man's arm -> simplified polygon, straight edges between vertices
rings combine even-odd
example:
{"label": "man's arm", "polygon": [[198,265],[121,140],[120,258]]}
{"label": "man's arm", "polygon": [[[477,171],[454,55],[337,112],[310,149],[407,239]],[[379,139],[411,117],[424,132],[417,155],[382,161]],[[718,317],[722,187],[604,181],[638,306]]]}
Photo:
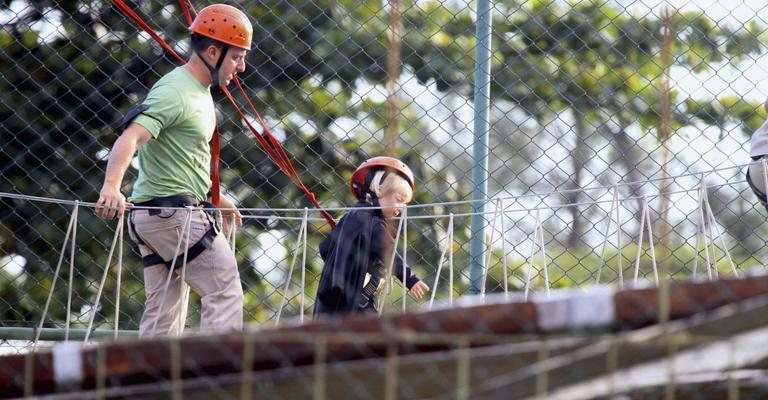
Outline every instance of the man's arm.
{"label": "man's arm", "polygon": [[104,219],[108,220],[113,218],[117,215],[122,215],[125,209],[127,203],[125,197],[120,191],[120,187],[125,173],[136,151],[152,137],[151,133],[145,128],[139,124],[133,123],[119,136],[110,153],[109,157],[104,181],[96,207],[95,211]]}

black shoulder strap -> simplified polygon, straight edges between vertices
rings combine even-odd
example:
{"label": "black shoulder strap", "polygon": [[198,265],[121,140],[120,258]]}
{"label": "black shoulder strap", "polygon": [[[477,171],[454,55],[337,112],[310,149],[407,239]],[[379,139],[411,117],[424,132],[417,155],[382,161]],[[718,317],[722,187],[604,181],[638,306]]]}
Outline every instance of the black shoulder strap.
{"label": "black shoulder strap", "polygon": [[118,130],[117,131],[118,135],[122,133],[130,124],[136,117],[144,112],[149,109],[149,105],[145,104],[140,104],[130,109],[128,112],[127,112],[122,120]]}

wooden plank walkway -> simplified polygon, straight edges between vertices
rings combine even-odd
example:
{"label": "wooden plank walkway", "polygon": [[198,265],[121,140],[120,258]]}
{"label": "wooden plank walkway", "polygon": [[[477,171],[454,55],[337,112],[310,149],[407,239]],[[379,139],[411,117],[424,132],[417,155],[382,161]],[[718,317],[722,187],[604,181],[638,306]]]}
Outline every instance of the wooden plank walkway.
{"label": "wooden plank walkway", "polygon": [[[631,289],[617,292],[603,288],[554,292],[552,297],[383,316],[352,316],[268,329],[251,329],[239,334],[124,340],[84,346],[73,342],[55,344],[54,348],[33,354],[0,357],[0,398],[47,394],[59,399],[71,396],[126,398],[134,396],[168,398],[175,393],[186,398],[211,398],[216,392],[235,399],[249,393],[277,398],[315,397],[340,398],[376,398],[393,390],[402,397],[470,396],[523,398],[597,378],[606,373],[606,358],[616,342],[621,344],[615,368],[620,369],[666,357],[671,339],[682,337],[728,337],[766,323],[768,295],[768,276],[707,282],[671,284],[666,297],[655,288]],[[658,325],[661,309],[669,309],[670,324]],[[693,341],[677,343],[679,350],[701,344]],[[660,307],[659,298],[669,298],[668,308]],[[437,383],[425,385],[419,379]],[[358,396],[369,390],[371,396]]]}

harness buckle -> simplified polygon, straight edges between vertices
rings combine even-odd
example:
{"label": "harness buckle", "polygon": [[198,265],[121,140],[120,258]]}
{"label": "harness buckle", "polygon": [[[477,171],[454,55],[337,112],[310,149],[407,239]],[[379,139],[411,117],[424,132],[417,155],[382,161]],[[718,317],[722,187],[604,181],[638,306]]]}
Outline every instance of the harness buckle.
{"label": "harness buckle", "polygon": [[217,235],[223,231],[223,217],[221,211],[215,207],[212,203],[208,202],[202,202],[203,210],[212,226],[215,233]]}

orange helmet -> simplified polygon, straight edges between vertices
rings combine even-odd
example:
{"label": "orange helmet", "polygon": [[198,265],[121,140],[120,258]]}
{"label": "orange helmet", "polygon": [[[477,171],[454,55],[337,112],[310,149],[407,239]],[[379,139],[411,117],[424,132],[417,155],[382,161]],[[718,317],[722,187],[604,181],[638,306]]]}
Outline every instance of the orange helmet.
{"label": "orange helmet", "polygon": [[203,8],[198,14],[192,23],[190,28],[191,32],[199,34],[226,44],[240,48],[250,50],[253,32],[252,26],[245,13],[235,7],[224,4],[215,4]]}
{"label": "orange helmet", "polygon": [[385,156],[378,156],[369,159],[360,164],[353,174],[350,180],[350,188],[353,194],[358,198],[362,198],[369,192],[370,180],[374,175],[370,173],[381,169],[390,170],[396,172],[408,182],[412,190],[415,191],[415,181],[413,173],[407,165],[398,159]]}

